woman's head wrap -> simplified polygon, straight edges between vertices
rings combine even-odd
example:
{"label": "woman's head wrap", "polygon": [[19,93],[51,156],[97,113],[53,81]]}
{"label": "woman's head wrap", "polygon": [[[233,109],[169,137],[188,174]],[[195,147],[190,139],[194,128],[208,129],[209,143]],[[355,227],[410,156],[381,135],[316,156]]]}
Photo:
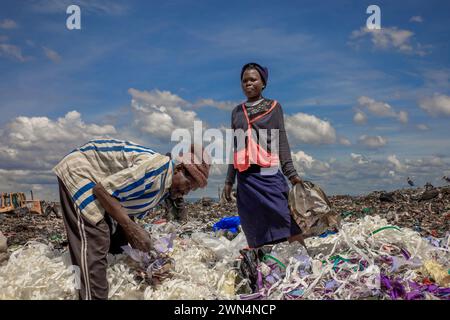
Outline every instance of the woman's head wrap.
{"label": "woman's head wrap", "polygon": [[244,65],[241,70],[241,80],[246,69],[251,68],[253,68],[257,70],[260,75],[262,80],[263,80],[265,86],[267,84],[269,72],[267,67],[263,67],[256,63],[252,62]]}

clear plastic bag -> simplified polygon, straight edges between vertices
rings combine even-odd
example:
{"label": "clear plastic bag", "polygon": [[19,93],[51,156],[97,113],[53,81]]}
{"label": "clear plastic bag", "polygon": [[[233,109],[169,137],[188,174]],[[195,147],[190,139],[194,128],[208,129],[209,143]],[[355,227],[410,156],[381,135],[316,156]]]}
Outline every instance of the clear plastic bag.
{"label": "clear plastic bag", "polygon": [[339,228],[340,226],[340,216],[331,209],[331,205],[326,195],[320,187],[306,180],[304,183],[298,183],[289,191],[289,207],[292,216],[302,231],[303,238],[306,238],[314,236],[318,236],[330,229]]}
{"label": "clear plastic bag", "polygon": [[231,241],[226,238],[222,236],[216,237],[210,234],[204,233],[193,233],[191,237],[197,243],[212,250],[219,259],[227,258],[232,259],[239,255],[239,250],[244,248],[248,246],[247,242],[243,233],[240,233]]}

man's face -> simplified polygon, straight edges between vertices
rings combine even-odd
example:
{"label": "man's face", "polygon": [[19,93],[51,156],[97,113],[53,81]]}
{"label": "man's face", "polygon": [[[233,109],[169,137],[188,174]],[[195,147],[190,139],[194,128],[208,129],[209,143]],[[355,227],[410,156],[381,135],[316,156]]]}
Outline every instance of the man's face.
{"label": "man's face", "polygon": [[173,199],[181,198],[182,197],[189,193],[192,189],[191,181],[186,177],[186,173],[184,168],[181,167],[176,170],[173,176],[172,180],[172,184],[170,190],[170,197]]}
{"label": "man's face", "polygon": [[243,74],[243,75],[241,83],[242,87],[244,93],[248,99],[256,98],[260,96],[263,89],[264,84],[259,73],[256,69],[247,69]]}

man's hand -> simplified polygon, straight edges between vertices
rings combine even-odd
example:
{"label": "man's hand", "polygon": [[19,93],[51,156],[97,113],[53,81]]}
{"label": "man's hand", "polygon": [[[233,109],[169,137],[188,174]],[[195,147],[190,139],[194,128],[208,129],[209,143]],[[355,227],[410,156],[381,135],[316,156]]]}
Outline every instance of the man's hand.
{"label": "man's hand", "polygon": [[132,248],[137,249],[143,252],[149,252],[152,248],[152,242],[150,237],[148,233],[141,227],[130,219],[129,223],[123,226],[124,231],[127,239]]}
{"label": "man's hand", "polygon": [[231,196],[232,190],[232,185],[228,183],[225,183],[224,190],[223,190],[225,198],[228,202],[232,200]]}
{"label": "man's hand", "polygon": [[299,183],[303,184],[303,180],[298,176],[294,176],[290,178],[290,183],[291,181],[292,186],[294,186],[298,183]]}

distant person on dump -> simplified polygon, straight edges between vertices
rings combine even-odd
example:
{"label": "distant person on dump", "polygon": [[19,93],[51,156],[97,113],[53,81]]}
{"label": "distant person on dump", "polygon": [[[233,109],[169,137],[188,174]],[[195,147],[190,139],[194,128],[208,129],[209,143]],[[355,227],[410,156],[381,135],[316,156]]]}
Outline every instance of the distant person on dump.
{"label": "distant person on dump", "polygon": [[60,161],[53,170],[58,177],[61,206],[68,239],[71,259],[73,264],[80,267],[81,288],[79,293],[81,299],[108,299],[107,264],[107,253],[121,253],[121,246],[129,244],[134,248],[148,253],[152,246],[149,234],[134,221],[135,217],[140,218],[166,198],[179,199],[192,190],[206,187],[209,173],[209,163],[203,156],[203,149],[200,153],[191,146],[190,151],[175,161],[169,156],[160,154],[149,148],[127,141],[107,139],[91,141],[71,152]]}

